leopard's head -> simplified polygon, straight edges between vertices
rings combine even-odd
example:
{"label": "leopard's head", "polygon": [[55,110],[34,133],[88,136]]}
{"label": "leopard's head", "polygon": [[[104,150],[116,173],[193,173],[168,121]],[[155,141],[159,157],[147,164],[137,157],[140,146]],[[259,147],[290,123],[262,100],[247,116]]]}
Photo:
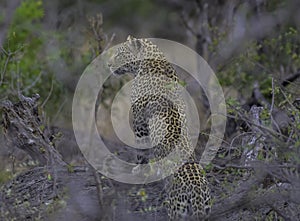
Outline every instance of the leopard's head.
{"label": "leopard's head", "polygon": [[129,35],[126,42],[122,43],[119,47],[116,48],[113,54],[108,62],[108,66],[113,74],[118,75],[129,73],[136,75],[139,69],[143,68],[144,60],[161,60],[165,59],[164,56],[157,46],[150,41],[146,39],[138,39],[133,37]]}

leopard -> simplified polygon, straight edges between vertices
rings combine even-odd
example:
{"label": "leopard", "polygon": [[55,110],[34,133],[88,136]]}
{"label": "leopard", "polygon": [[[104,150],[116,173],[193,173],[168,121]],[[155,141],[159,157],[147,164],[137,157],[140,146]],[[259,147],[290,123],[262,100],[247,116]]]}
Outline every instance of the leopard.
{"label": "leopard", "polygon": [[158,160],[162,159],[175,150],[181,160],[179,169],[172,173],[166,186],[166,196],[164,202],[165,207],[170,220],[205,219],[209,216],[211,208],[211,198],[209,184],[203,168],[195,159],[193,148],[187,125],[186,110],[178,75],[175,69],[165,56],[158,46],[147,39],[128,36],[127,40],[118,47],[113,53],[108,62],[108,66],[113,75],[121,76],[127,73],[133,75],[133,81],[131,89],[131,97],[132,121],[133,129],[137,143],[141,145],[151,146],[153,150],[153,155],[146,157]]}

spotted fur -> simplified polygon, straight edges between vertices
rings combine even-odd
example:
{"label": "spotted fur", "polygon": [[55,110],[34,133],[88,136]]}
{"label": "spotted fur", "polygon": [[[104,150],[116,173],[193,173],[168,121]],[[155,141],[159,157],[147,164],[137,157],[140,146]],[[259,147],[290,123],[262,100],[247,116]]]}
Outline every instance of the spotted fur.
{"label": "spotted fur", "polygon": [[134,75],[134,79],[132,87],[131,100],[133,119],[133,129],[138,143],[145,145],[151,145],[153,148],[153,155],[156,160],[162,159],[177,147],[178,153],[182,159],[182,165],[177,172],[172,175],[170,185],[168,185],[165,203],[170,219],[173,220],[184,219],[189,217],[202,219],[208,215],[210,210],[210,193],[207,180],[200,164],[196,163],[193,156],[193,150],[186,123],[185,105],[181,95],[181,91],[178,77],[175,70],[156,45],[146,39],[137,39],[129,36],[126,42],[117,48],[110,61],[108,66],[115,75],[121,75],[126,73],[130,73]]}

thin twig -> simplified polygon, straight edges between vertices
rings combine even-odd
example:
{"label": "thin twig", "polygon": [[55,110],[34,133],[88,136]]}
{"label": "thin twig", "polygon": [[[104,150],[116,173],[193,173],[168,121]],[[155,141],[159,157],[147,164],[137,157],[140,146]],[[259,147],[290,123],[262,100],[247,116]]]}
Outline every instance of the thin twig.
{"label": "thin twig", "polygon": [[106,51],[111,45],[115,37],[115,33],[113,33],[110,39],[107,43],[103,51]]}
{"label": "thin twig", "polygon": [[251,132],[244,132],[238,135],[233,138],[230,144],[229,148],[230,150],[233,146],[234,141],[239,137],[242,136],[249,134],[251,134],[249,135],[253,134],[252,130]]}
{"label": "thin twig", "polygon": [[27,91],[34,87],[38,81],[38,79],[39,81],[42,74],[42,72],[39,73],[39,74],[33,82],[29,85],[20,91],[22,92]]}
{"label": "thin twig", "polygon": [[41,107],[43,110],[46,104],[50,98],[52,94],[53,90],[54,80],[52,77],[52,81],[50,90],[47,97],[44,101],[41,106]]}
{"label": "thin twig", "polygon": [[56,122],[59,115],[60,114],[63,107],[67,101],[67,98],[65,98],[65,99],[59,107],[57,111],[57,112],[53,118],[52,122]]}
{"label": "thin twig", "polygon": [[275,120],[272,113],[273,113],[274,109],[274,104],[275,94],[274,83],[274,79],[272,76],[272,98],[270,107],[270,111],[271,115],[270,113],[271,122],[273,122],[276,127],[276,128],[279,132],[281,131],[279,126]]}
{"label": "thin twig", "polygon": [[5,51],[2,47],[2,50],[7,57],[4,65],[3,71],[1,73],[0,82],[0,86],[2,85],[4,78],[7,68],[7,66],[10,60],[11,56],[11,55],[10,53],[6,53],[3,51]]}

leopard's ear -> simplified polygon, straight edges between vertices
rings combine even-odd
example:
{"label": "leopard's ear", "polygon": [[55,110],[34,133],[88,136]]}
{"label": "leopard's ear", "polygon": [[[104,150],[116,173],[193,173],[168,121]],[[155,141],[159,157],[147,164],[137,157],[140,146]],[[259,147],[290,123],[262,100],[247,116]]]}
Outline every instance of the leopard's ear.
{"label": "leopard's ear", "polygon": [[133,37],[134,36],[128,35],[127,40],[128,41],[132,41],[137,39]]}
{"label": "leopard's ear", "polygon": [[132,37],[134,36],[128,35],[127,40],[127,41],[131,47],[132,46],[135,47],[136,50],[140,50],[142,45],[141,44],[140,40],[136,38]]}
{"label": "leopard's ear", "polygon": [[129,49],[132,53],[136,55],[140,54],[143,50],[143,46],[141,40],[133,37],[129,35],[127,39],[127,44],[129,48]]}

